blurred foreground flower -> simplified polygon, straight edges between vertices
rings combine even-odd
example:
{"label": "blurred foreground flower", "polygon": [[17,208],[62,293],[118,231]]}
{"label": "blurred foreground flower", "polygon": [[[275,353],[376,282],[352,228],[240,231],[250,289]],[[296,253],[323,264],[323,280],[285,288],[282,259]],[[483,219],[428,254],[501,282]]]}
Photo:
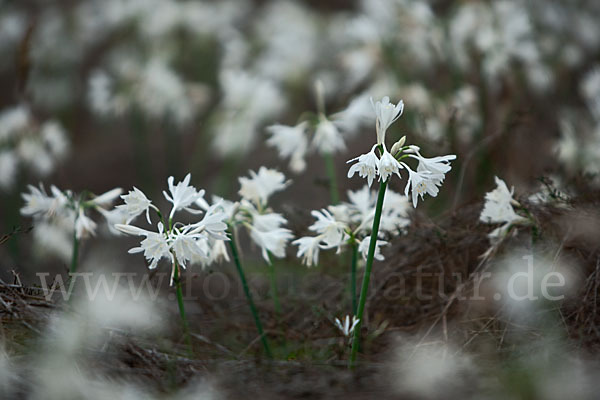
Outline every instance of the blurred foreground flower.
{"label": "blurred foreground flower", "polygon": [[[22,194],[25,203],[21,210],[21,215],[34,217],[35,227],[43,228],[34,230],[34,236],[39,244],[60,255],[66,259],[71,255],[71,272],[75,272],[77,267],[79,245],[81,240],[95,233],[98,224],[85,213],[89,210],[95,210],[106,216],[107,209],[121,193],[122,189],[116,188],[97,196],[85,191],[77,196],[70,191],[62,191],[55,186],[51,185],[51,195],[47,194],[41,183],[39,188],[29,185],[29,193]],[[54,239],[48,241],[48,236]]]}

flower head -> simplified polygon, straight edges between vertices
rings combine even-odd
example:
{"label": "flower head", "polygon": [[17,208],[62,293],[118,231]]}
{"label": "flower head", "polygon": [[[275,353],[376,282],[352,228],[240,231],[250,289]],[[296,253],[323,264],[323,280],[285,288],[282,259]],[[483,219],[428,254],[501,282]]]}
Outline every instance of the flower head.
{"label": "flower head", "polygon": [[300,172],[304,170],[306,166],[304,159],[308,145],[306,136],[306,132],[308,125],[308,121],[304,121],[293,127],[281,125],[274,125],[267,127],[267,131],[272,135],[267,141],[267,144],[276,148],[279,152],[280,158],[290,158],[290,168],[295,172]]}
{"label": "flower head", "polygon": [[152,205],[152,203],[145,195],[142,191],[135,187],[133,187],[133,190],[129,191],[128,194],[121,196],[125,204],[117,205],[116,208],[126,213],[127,217],[126,224],[130,223],[134,219],[139,215],[144,212],[146,213],[146,218],[149,224],[151,223],[150,216],[149,212]]}
{"label": "flower head", "polygon": [[405,195],[408,196],[409,189],[411,191],[413,207],[416,207],[419,195],[423,199],[424,195],[428,194],[433,197],[436,197],[439,191],[438,185],[440,185],[443,178],[443,174],[435,174],[428,171],[416,172],[410,169],[404,162],[403,164],[409,173],[409,179],[405,187]]}
{"label": "flower head", "polygon": [[269,197],[274,193],[283,190],[289,183],[285,178],[284,174],[276,170],[267,168],[262,165],[257,173],[250,171],[250,178],[244,177],[240,177],[239,180],[241,187],[238,193],[245,199],[251,201],[255,202],[255,204],[263,204],[267,202]]}
{"label": "flower head", "polygon": [[356,164],[352,165],[348,171],[348,178],[351,178],[358,171],[359,176],[363,178],[367,178],[369,188],[371,186],[374,179],[377,174],[377,169],[379,164],[379,160],[375,152],[377,145],[374,145],[369,153],[363,154],[358,157],[352,159],[346,162],[349,163],[359,160]]}
{"label": "flower head", "polygon": [[399,178],[400,176],[399,170],[403,167],[387,150],[384,145],[383,149],[383,153],[378,163],[378,172],[381,181],[385,182],[392,174],[396,174]]}
{"label": "flower head", "polygon": [[174,177],[168,177],[168,183],[170,195],[164,190],[163,194],[167,200],[174,204],[170,213],[169,218],[173,218],[175,212],[181,209],[184,209],[189,212],[196,213],[199,211],[192,209],[189,206],[197,202],[198,199],[203,197],[205,190],[197,191],[195,187],[189,185],[191,178],[191,174],[188,173],[185,177],[184,180],[174,185]]}
{"label": "flower head", "polygon": [[336,151],[344,150],[346,146],[340,132],[333,122],[327,119],[325,116],[321,115],[319,122],[316,128],[313,143],[314,147],[324,154],[338,152]]}

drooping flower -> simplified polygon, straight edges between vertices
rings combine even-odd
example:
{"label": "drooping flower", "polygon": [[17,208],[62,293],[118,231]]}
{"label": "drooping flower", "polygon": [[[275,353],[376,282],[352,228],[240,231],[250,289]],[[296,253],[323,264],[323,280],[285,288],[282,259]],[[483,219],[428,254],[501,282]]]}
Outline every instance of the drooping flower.
{"label": "drooping flower", "polygon": [[271,135],[266,144],[277,148],[280,158],[290,158],[290,168],[297,173],[303,171],[307,165],[304,159],[308,146],[308,142],[306,136],[306,131],[308,127],[308,121],[304,121],[293,127],[278,124],[270,126],[266,128]]}
{"label": "drooping flower", "polygon": [[381,181],[385,182],[392,174],[396,174],[399,177],[401,177],[399,171],[402,167],[400,163],[390,154],[384,146],[383,149],[383,153],[378,163],[378,172]]}
{"label": "drooping flower", "polygon": [[363,178],[367,178],[369,188],[371,186],[374,179],[377,174],[377,170],[379,165],[379,160],[375,152],[378,145],[374,145],[369,153],[363,154],[358,157],[352,159],[346,162],[350,163],[358,160],[358,162],[350,167],[347,175],[349,179],[358,171],[359,176]]}
{"label": "drooping flower", "polygon": [[329,120],[322,114],[316,127],[315,134],[313,140],[313,146],[323,154],[331,154],[346,148],[345,143],[340,132],[333,122]]}
{"label": "drooping flower", "polygon": [[298,246],[297,257],[302,258],[302,262],[307,266],[310,267],[318,264],[321,237],[319,236],[313,237],[308,236],[299,238],[291,243]]}
{"label": "drooping flower", "polygon": [[[366,262],[368,254],[370,244],[371,236],[367,236],[362,239],[359,245],[358,249],[362,256]],[[387,241],[380,240],[376,240],[374,258],[381,261],[384,260],[384,256],[381,253],[380,247],[388,244]]]}
{"label": "drooping flower", "polygon": [[267,263],[270,263],[269,253],[270,253],[279,258],[285,257],[285,251],[288,241],[293,238],[293,234],[289,229],[281,228],[265,231],[263,231],[251,226],[250,231],[250,236],[261,248],[263,257]]}
{"label": "drooping flower", "polygon": [[405,188],[405,194],[408,198],[409,189],[411,191],[413,207],[416,207],[419,195],[423,199],[424,195],[428,194],[433,197],[436,197],[439,191],[438,185],[440,185],[443,178],[443,174],[435,174],[428,171],[419,172],[411,170],[406,164],[402,163],[407,171],[409,172],[409,178]]}

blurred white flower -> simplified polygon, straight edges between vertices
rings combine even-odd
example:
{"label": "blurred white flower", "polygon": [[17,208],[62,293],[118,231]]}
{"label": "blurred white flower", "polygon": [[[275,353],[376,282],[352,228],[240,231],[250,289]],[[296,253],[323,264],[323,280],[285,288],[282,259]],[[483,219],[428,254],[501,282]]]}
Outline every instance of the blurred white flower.
{"label": "blurred white flower", "polygon": [[329,154],[344,150],[346,146],[341,134],[337,127],[331,121],[321,114],[315,130],[315,134],[313,138],[313,147],[323,154]]}
{"label": "blurred white flower", "polygon": [[250,229],[250,237],[262,248],[262,255],[266,262],[270,263],[269,253],[273,254],[276,257],[281,258],[285,257],[285,251],[288,241],[293,238],[293,234],[289,229],[281,228],[266,231],[262,231],[252,226]]}
{"label": "blurred white flower", "polygon": [[259,205],[267,203],[270,196],[274,193],[283,190],[289,185],[289,181],[285,181],[285,175],[279,171],[260,166],[258,173],[249,170],[250,178],[244,177],[240,177],[239,180],[241,187],[238,193],[244,199],[255,202],[255,204]]}
{"label": "blurred white flower", "polygon": [[319,251],[322,247],[320,243],[322,237],[318,236],[314,237],[307,236],[296,239],[291,243],[298,246],[297,258],[302,257],[302,261],[306,266],[310,267],[314,265],[318,265]]}
{"label": "blurred white flower", "polygon": [[304,121],[293,127],[281,125],[272,125],[266,128],[272,136],[267,140],[267,144],[274,147],[278,150],[280,158],[290,158],[290,169],[298,174],[305,169],[306,163],[304,159],[307,149],[307,144],[306,131],[308,126],[308,122]]}
{"label": "blurred white flower", "polygon": [[[371,236],[365,236],[360,242],[358,249],[362,256],[366,262],[368,254],[370,244]],[[384,256],[381,253],[380,247],[388,244],[387,241],[380,240],[376,240],[374,256],[375,259],[380,261],[384,260]]]}
{"label": "blurred white flower", "polygon": [[342,242],[345,238],[345,231],[347,227],[344,223],[336,220],[331,213],[329,213],[325,208],[320,211],[313,210],[310,214],[318,220],[309,227],[310,230],[318,233],[322,240],[327,247],[337,247],[341,246]]}
{"label": "blurred white flower", "polygon": [[513,199],[514,187],[509,191],[505,182],[496,176],[495,180],[497,187],[492,191],[485,194],[485,204],[480,216],[480,221],[490,224],[503,224],[489,234],[490,239],[494,240],[503,238],[508,232],[511,227],[516,224],[528,224],[530,221],[526,218],[520,216],[513,210],[513,205],[520,205],[517,201]]}
{"label": "blurred white flower", "polygon": [[342,322],[337,318],[335,318],[335,324],[338,329],[342,332],[344,336],[349,337],[360,320],[355,317],[357,316],[352,316],[352,323],[350,323],[350,317],[347,315],[344,320],[344,321],[343,325]]}

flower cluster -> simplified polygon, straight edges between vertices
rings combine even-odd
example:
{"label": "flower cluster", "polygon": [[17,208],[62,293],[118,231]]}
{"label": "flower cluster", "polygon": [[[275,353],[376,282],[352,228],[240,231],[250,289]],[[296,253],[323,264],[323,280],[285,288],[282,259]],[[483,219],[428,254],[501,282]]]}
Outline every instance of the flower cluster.
{"label": "flower cluster", "polygon": [[[376,116],[376,124],[377,142],[372,148],[370,152],[349,160],[348,163],[358,161],[351,166],[348,172],[349,179],[356,173],[361,177],[366,178],[370,187],[374,179],[378,176],[380,181],[385,182],[394,174],[401,178],[400,171],[404,168],[408,174],[408,181],[405,187],[405,194],[408,198],[411,191],[413,207],[416,207],[419,195],[422,200],[424,195],[428,194],[433,197],[437,196],[439,189],[445,178],[445,174],[451,170],[450,161],[455,159],[456,155],[449,155],[431,158],[425,158],[420,153],[420,147],[413,145],[405,145],[406,137],[402,138],[393,145],[390,152],[386,149],[385,138],[387,130],[402,114],[404,106],[402,100],[395,106],[386,95],[382,100],[375,103],[371,100]],[[410,168],[406,163],[400,160],[411,157],[419,162],[416,171]]]}
{"label": "flower cluster", "polygon": [[47,121],[40,125],[33,117],[28,107],[21,105],[3,111],[0,115],[0,189],[8,189],[12,188],[18,175],[19,165],[25,166],[37,176],[45,177],[55,169],[56,164],[67,156],[69,149],[69,141],[61,125],[53,120]]}
{"label": "flower cluster", "polygon": [[485,202],[484,207],[480,215],[480,221],[490,224],[503,224],[494,230],[487,236],[493,241],[504,238],[507,234],[512,226],[517,225],[525,225],[530,223],[530,220],[519,215],[514,211],[513,206],[520,207],[520,204],[513,198],[514,188],[509,191],[505,182],[496,176],[495,181],[497,186],[493,191],[489,192],[485,195]]}
{"label": "flower cluster", "polygon": [[[292,230],[282,227],[288,223],[284,216],[273,211],[268,205],[269,198],[275,193],[285,189],[289,183],[281,172],[261,166],[257,172],[250,171],[250,177],[239,177],[241,187],[238,193],[241,197],[240,201],[236,202],[227,201],[216,197],[212,203],[220,205],[226,215],[226,224],[233,230],[239,226],[246,228],[252,241],[260,247],[262,255],[267,263],[271,264],[271,257],[284,258],[287,244],[293,237]],[[213,247],[220,249],[220,257],[229,260],[228,256],[223,242],[216,240]]]}
{"label": "flower cluster", "polygon": [[[270,136],[266,143],[277,149],[281,159],[290,159],[289,166],[294,173],[302,172],[306,167],[305,158],[310,148],[317,150],[322,154],[332,154],[340,152],[346,149],[346,138],[354,134],[364,119],[365,109],[369,110],[367,96],[361,95],[351,101],[347,109],[334,114],[329,117],[320,109],[318,115],[311,119],[303,120],[294,126],[289,126],[280,124],[270,125],[266,129]],[[320,88],[316,96],[323,96]],[[319,100],[320,107],[324,109],[323,102]],[[322,87],[318,83],[317,87]]]}
{"label": "flower cluster", "polygon": [[67,261],[71,255],[73,244],[73,237],[80,240],[91,235],[95,235],[97,224],[87,213],[92,210],[105,214],[122,191],[119,187],[97,196],[91,195],[86,192],[76,195],[70,191],[62,191],[52,184],[49,195],[40,183],[39,187],[28,185],[29,193],[22,193],[25,204],[20,211],[22,215],[34,217],[34,238],[39,246],[58,255]]}
{"label": "flower cluster", "polygon": [[[195,216],[204,212],[198,207],[207,203],[203,200],[204,190],[199,191],[194,187],[190,185],[191,175],[187,174],[183,181],[175,184],[173,176],[168,178],[168,192],[164,191],[163,195],[172,205],[167,220],[155,205],[146,197],[144,193],[135,187],[128,194],[120,196],[124,202],[113,210],[115,220],[121,218],[124,223],[116,224],[115,228],[120,232],[131,235],[144,237],[139,246],[131,249],[130,253],[143,253],[149,264],[150,269],[155,269],[162,258],[168,259],[172,266],[171,285],[179,266],[185,268],[190,264],[201,263],[206,264],[211,258],[212,247],[209,240],[227,240],[225,233],[227,227],[224,221],[227,217],[219,203],[205,209],[203,218],[197,222],[187,224],[174,220],[175,214],[179,211],[184,210]],[[129,224],[136,218],[145,213],[148,224],[152,224],[150,216],[150,210],[155,211],[159,219],[156,225],[156,231],[143,229]]]}
{"label": "flower cluster", "polygon": [[[339,252],[344,245],[356,246],[365,260],[367,255],[374,215],[374,211],[377,198],[376,193],[372,191],[365,185],[360,191],[348,191],[349,202],[344,202],[319,211],[315,210],[310,213],[318,220],[308,229],[316,233],[316,236],[307,236],[297,239],[292,243],[299,246],[297,254],[307,266],[317,265],[320,250],[326,250],[335,248]],[[409,224],[408,213],[410,206],[405,197],[388,189],[384,202],[382,214],[382,222],[377,236],[383,240],[377,240],[375,258],[384,260],[379,247],[388,243],[385,239],[398,235]]]}

